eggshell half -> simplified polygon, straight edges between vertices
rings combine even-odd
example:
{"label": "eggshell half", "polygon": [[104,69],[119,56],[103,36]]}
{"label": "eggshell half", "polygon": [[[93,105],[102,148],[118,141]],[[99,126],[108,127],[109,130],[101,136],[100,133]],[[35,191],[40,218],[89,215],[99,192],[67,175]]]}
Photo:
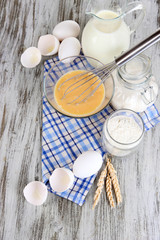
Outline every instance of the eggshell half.
{"label": "eggshell half", "polygon": [[[70,58],[67,57],[76,56],[80,54],[80,52],[81,46],[79,40],[74,37],[72,37],[64,39],[60,45],[59,49],[58,54],[59,59],[62,60],[62,58],[64,63],[68,63],[72,61],[73,61],[74,58]],[[65,59],[63,58],[67,58],[69,59]]]}
{"label": "eggshell half", "polygon": [[35,47],[30,47],[26,49],[21,56],[21,63],[24,67],[29,68],[33,68],[39,64],[41,60],[41,53],[39,49]]}
{"label": "eggshell half", "polygon": [[26,185],[26,186],[23,191],[24,196],[27,201],[32,204],[37,206],[41,205],[46,201],[48,193],[46,185],[44,183],[37,181],[33,181]]}
{"label": "eggshell half", "polygon": [[58,52],[59,44],[59,40],[54,36],[50,34],[46,34],[48,35],[44,35],[39,38],[38,44],[38,48],[43,56],[49,56],[57,53]]}
{"label": "eggshell half", "polygon": [[102,157],[100,153],[95,151],[88,151],[83,153],[75,160],[73,167],[73,172],[75,176],[82,179],[85,178],[89,177],[98,172],[102,165],[103,159],[102,161]]}
{"label": "eggshell half", "polygon": [[65,39],[65,38],[72,37],[77,37],[79,35],[80,31],[80,27],[78,23],[72,20],[65,20],[67,21],[63,21],[57,24],[53,30],[53,35],[56,36],[59,41],[61,41]]}
{"label": "eggshell half", "polygon": [[57,192],[63,192],[65,191],[71,187],[74,181],[74,177],[73,172],[68,169],[64,168],[56,168],[53,172],[49,179],[50,185],[53,190]]}

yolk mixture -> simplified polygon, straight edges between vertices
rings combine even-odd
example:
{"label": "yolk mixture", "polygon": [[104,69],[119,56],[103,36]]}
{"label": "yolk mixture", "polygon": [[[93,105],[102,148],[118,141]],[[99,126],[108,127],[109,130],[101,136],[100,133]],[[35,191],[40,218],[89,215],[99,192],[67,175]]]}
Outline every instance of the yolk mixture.
{"label": "yolk mixture", "polygon": [[[101,81],[98,76],[94,75],[91,76],[92,72],[87,72],[84,70],[75,70],[65,74],[60,78],[56,84],[54,91],[55,100],[60,107],[64,111],[69,114],[74,115],[81,116],[89,114],[97,109],[102,103],[104,99],[105,94],[104,85],[102,84],[100,85],[93,95],[92,95],[84,101],[81,101],[93,91],[100,82]],[[80,83],[81,84],[83,85],[79,87]],[[81,96],[77,99],[75,99],[79,96]],[[84,75],[85,71],[87,73]],[[90,78],[91,80],[87,82]],[[82,93],[85,91],[84,95]],[[95,83],[93,82],[98,81]]]}

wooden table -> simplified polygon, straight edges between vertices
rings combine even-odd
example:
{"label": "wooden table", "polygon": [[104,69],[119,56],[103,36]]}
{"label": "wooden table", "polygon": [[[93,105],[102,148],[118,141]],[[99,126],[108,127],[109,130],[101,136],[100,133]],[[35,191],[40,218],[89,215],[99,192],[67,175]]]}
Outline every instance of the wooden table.
{"label": "wooden table", "polygon": [[[39,207],[35,207],[29,204],[24,198],[23,193],[23,189],[28,182],[35,180],[42,180],[41,171],[41,137],[42,115],[42,94],[43,62],[37,67],[33,69],[26,69],[21,66],[20,61],[20,57],[24,49],[30,46],[36,46],[39,36],[52,32],[54,26],[59,22],[63,20],[72,19],[78,21],[82,30],[85,24],[85,10],[87,1],[69,0],[41,0],[35,1],[23,0],[7,1],[1,0],[0,4],[1,14],[1,29],[0,34],[1,38],[1,47],[0,56],[1,60],[0,71],[1,76],[0,83],[0,200],[0,239],[7,240],[47,240],[101,240],[105,239],[118,240],[160,240],[160,172],[160,124],[146,134],[141,149],[133,155],[119,159],[114,159],[114,165],[117,171],[123,198],[123,204],[115,209],[111,209],[106,198],[105,192],[103,192],[99,203],[94,212],[91,208],[93,201],[93,196],[96,188],[97,178],[86,198],[86,202],[82,208],[71,202],[50,193],[45,204]],[[146,15],[143,23],[133,35],[134,39],[134,43],[136,43],[156,30],[160,22],[160,1],[150,0],[147,1],[143,0],[146,10]],[[159,43],[151,48],[146,53],[153,59],[153,71],[158,81],[160,78],[160,58]],[[157,107],[160,102],[158,98]]]}

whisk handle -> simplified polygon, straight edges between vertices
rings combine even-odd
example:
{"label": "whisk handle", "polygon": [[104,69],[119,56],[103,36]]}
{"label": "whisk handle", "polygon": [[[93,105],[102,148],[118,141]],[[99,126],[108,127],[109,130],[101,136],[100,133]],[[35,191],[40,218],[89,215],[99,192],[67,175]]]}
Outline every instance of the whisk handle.
{"label": "whisk handle", "polygon": [[138,55],[145,50],[160,40],[160,29],[157,30],[157,31],[144,40],[142,41],[138,44],[129,50],[124,53],[120,56],[115,59],[116,65],[121,66],[128,62],[129,61],[133,58]]}

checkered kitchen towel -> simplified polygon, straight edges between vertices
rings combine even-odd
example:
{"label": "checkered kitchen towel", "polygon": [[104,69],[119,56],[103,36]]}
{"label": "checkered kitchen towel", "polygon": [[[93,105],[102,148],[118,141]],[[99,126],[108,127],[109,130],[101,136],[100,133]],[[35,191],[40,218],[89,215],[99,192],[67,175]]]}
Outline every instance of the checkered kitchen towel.
{"label": "checkered kitchen towel", "polygon": [[[75,159],[83,152],[89,150],[94,150],[99,151],[103,156],[104,153],[101,147],[100,138],[103,124],[106,118],[113,110],[110,106],[106,107],[103,111],[93,116],[87,118],[77,119],[67,117],[60,114],[53,109],[47,101],[44,95],[43,98],[43,115],[42,138],[42,175],[44,183],[48,186],[48,191],[53,192],[51,188],[49,184],[49,177],[52,173],[54,169],[59,167],[63,167],[67,168],[71,170]],[[91,177],[84,179],[75,178],[73,186],[68,190],[62,193],[54,193],[60,196],[70,200],[82,206],[85,200],[85,198],[96,176],[96,175],[91,176]],[[160,120],[160,116],[155,106],[153,105],[141,114],[145,125],[145,129],[148,130],[156,125]],[[58,61],[58,57],[45,61],[44,66],[44,75],[48,72],[53,65]]]}

